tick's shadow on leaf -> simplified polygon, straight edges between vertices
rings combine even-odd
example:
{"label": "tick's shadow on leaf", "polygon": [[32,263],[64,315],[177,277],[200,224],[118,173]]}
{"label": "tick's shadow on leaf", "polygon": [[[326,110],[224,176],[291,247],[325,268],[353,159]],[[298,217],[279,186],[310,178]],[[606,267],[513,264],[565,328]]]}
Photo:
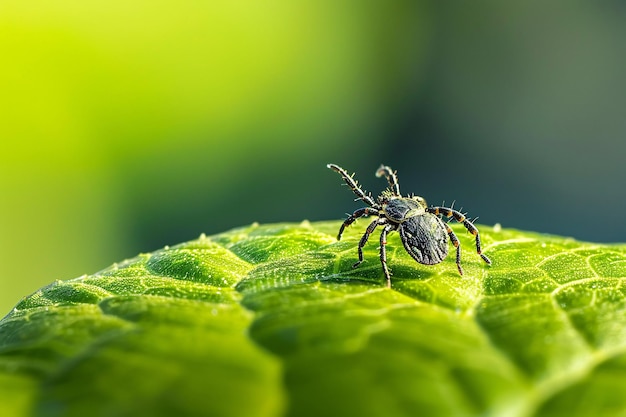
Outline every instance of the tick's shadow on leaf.
{"label": "tick's shadow on leaf", "polygon": [[392,275],[391,279],[392,281],[392,288],[394,282],[409,281],[407,282],[416,281],[424,281],[428,280],[432,278],[436,275],[436,271],[431,267],[427,269],[415,264],[411,265],[406,265],[401,263],[393,265],[391,269]]}
{"label": "tick's shadow on leaf", "polygon": [[475,280],[461,278],[455,271],[450,271],[442,273],[438,271],[426,272],[420,270],[420,279],[399,277],[394,280],[392,276],[392,289],[417,301],[424,302],[455,311],[464,311],[472,308],[476,297],[480,292],[480,288],[476,286]]}
{"label": "tick's shadow on leaf", "polygon": [[[345,283],[354,282],[374,284],[381,287],[386,287],[387,283],[379,262],[374,262],[366,260],[356,268],[352,268],[353,262],[345,261],[341,262],[338,273],[320,280],[326,282]],[[392,269],[392,288],[394,288],[396,282],[404,281],[411,282],[421,282],[426,281],[433,277],[435,273],[416,269],[407,265],[399,265]]]}

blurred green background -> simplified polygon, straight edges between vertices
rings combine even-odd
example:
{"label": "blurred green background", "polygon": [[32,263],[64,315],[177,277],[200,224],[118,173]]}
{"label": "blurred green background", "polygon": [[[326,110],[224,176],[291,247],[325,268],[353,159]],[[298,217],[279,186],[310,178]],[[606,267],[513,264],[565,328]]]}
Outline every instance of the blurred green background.
{"label": "blurred green background", "polygon": [[385,184],[372,175],[382,161],[398,170],[403,192],[416,192],[434,204],[455,202],[485,223],[561,234],[592,241],[626,241],[624,180],[626,176],[626,3],[618,1],[486,1],[464,2],[414,1],[153,1],[133,0],[32,2],[3,0],[0,9],[0,317],[25,295],[52,281],[91,273],[127,257],[255,221],[264,222],[337,219],[360,205],[325,164],[333,161],[356,173],[366,188],[376,194]]}

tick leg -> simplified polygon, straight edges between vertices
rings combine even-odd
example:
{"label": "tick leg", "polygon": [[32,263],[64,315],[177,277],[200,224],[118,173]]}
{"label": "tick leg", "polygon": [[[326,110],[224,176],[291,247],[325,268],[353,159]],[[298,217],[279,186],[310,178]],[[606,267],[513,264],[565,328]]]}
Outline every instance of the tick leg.
{"label": "tick leg", "polygon": [[387,264],[386,248],[388,232],[395,230],[396,226],[392,224],[387,224],[383,229],[380,236],[380,260],[382,265],[383,271],[385,275],[388,288],[391,288],[391,274]]}
{"label": "tick leg", "polygon": [[384,218],[378,218],[371,222],[367,228],[359,243],[358,248],[358,255],[359,261],[352,265],[354,269],[363,262],[363,248],[367,242],[369,237],[378,225],[384,224],[386,222]]}
{"label": "tick leg", "polygon": [[345,220],[340,229],[338,233],[337,240],[340,240],[345,228],[351,225],[357,219],[364,216],[375,215],[379,215],[378,210],[367,207],[366,208],[362,208],[355,211]]}
{"label": "tick leg", "polygon": [[448,224],[445,224],[447,231],[448,234],[453,245],[455,246],[456,250],[456,262],[458,271],[460,275],[463,275],[463,272],[460,261],[461,261],[461,249],[460,244],[456,235],[449,226]]}
{"label": "tick leg", "polygon": [[354,174],[350,175],[342,168],[337,165],[333,164],[327,164],[327,167],[333,170],[341,175],[345,182],[359,199],[360,199],[370,206],[376,208],[380,208],[378,204],[374,200],[369,193],[367,193],[359,186],[357,181],[353,178]]}
{"label": "tick leg", "polygon": [[449,218],[452,217],[458,222],[463,224],[470,233],[475,236],[476,248],[477,252],[481,257],[487,264],[491,264],[490,259],[486,255],[482,254],[481,248],[481,244],[478,230],[470,220],[465,217],[462,213],[456,210],[450,208],[442,207],[430,207],[425,210],[428,212],[437,215],[443,215]]}
{"label": "tick leg", "polygon": [[385,176],[389,184],[390,188],[392,192],[395,196],[401,196],[399,188],[399,185],[396,173],[396,171],[392,171],[390,167],[381,165],[376,172],[377,177]]}

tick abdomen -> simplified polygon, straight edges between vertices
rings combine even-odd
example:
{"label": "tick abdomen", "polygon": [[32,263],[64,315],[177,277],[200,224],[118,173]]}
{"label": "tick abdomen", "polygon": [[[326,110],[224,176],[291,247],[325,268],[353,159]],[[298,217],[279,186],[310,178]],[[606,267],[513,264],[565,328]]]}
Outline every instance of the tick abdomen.
{"label": "tick abdomen", "polygon": [[446,227],[440,218],[430,213],[426,213],[413,221],[403,223],[399,229],[403,245],[409,254],[418,262],[422,264],[433,265],[441,262],[448,255],[448,236],[446,232]]}

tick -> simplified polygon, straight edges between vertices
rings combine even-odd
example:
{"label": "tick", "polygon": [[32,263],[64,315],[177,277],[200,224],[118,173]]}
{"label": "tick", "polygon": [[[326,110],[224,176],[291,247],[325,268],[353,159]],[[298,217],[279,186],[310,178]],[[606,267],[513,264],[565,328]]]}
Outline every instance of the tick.
{"label": "tick", "polygon": [[432,265],[442,262],[448,254],[448,237],[456,249],[456,263],[459,274],[463,275],[461,264],[461,247],[457,237],[448,224],[443,221],[440,216],[451,218],[462,224],[475,238],[477,253],[487,264],[491,264],[490,259],[482,253],[478,229],[474,225],[464,214],[451,208],[436,206],[429,207],[423,197],[412,195],[405,197],[401,195],[396,174],[390,167],[381,165],[376,172],[377,177],[385,177],[390,185],[375,200],[359,186],[358,182],[347,171],[335,164],[328,164],[327,167],[340,174],[345,182],[359,199],[369,206],[356,210],[344,221],[339,230],[337,239],[340,240],[345,229],[361,217],[376,216],[367,228],[358,245],[358,261],[353,265],[354,269],[363,262],[363,248],[376,227],[383,226],[380,238],[380,259],[387,283],[387,287],[391,288],[391,274],[387,264],[386,250],[387,236],[390,232],[398,231],[404,247],[411,257],[421,264]]}

